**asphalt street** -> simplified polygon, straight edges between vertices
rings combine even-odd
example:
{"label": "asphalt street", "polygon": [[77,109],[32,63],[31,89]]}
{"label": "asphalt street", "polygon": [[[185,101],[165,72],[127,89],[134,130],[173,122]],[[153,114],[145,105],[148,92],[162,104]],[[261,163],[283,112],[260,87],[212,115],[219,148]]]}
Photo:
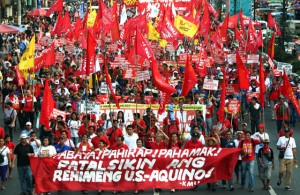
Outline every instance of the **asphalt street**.
{"label": "asphalt street", "polygon": [[[270,107],[266,107],[265,119],[266,129],[270,136],[270,147],[274,150],[275,156],[275,169],[272,173],[272,178],[270,183],[272,187],[270,191],[262,190],[262,184],[258,177],[256,165],[255,170],[254,186],[255,192],[248,192],[247,188],[242,190],[239,184],[235,184],[235,190],[232,192],[227,189],[223,189],[220,181],[216,191],[214,192],[210,191],[206,189],[206,185],[200,186],[197,191],[188,191],[190,190],[182,191],[177,191],[174,193],[179,194],[186,195],[203,193],[210,194],[220,194],[224,195],[229,194],[235,195],[243,193],[244,194],[277,195],[282,195],[286,194],[291,195],[298,195],[300,191],[300,185],[297,184],[300,178],[300,169],[294,169],[292,175],[292,186],[291,184],[292,191],[286,191],[283,185],[279,187],[276,185],[278,178],[278,153],[276,149],[277,138],[277,134],[275,121],[271,121]],[[7,180],[6,186],[7,190],[0,190],[0,195],[15,195],[20,194],[21,191],[16,168],[13,172],[13,178]],[[294,128],[294,137],[297,144],[299,144],[298,139],[299,141],[300,134],[297,130],[300,126],[300,121]],[[66,195],[70,195],[83,194],[80,192],[70,192],[65,191],[61,194]],[[3,112],[0,112],[0,125],[3,126]],[[168,190],[164,190],[159,194],[175,194]],[[146,191],[144,192],[140,192],[140,194],[153,194],[153,191]],[[21,131],[20,129],[15,132],[15,137],[19,137]],[[88,194],[97,194],[97,191],[88,191]],[[300,159],[300,150],[298,150],[297,155],[297,159]],[[111,190],[101,194],[112,194]],[[132,194],[133,192],[118,193],[121,194]],[[57,194],[57,192],[52,192],[52,194]]]}

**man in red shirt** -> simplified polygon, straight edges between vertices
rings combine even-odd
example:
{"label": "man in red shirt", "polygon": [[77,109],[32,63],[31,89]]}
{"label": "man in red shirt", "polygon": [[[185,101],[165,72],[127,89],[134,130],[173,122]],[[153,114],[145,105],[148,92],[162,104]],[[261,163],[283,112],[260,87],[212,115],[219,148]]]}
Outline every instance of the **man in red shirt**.
{"label": "man in red shirt", "polygon": [[156,141],[150,143],[151,150],[152,149],[166,149],[168,148],[168,144],[167,142],[169,141],[169,137],[162,131],[158,131],[160,132],[156,133]]}
{"label": "man in red shirt", "polygon": [[241,184],[243,189],[245,187],[246,171],[249,170],[249,179],[248,188],[250,192],[254,192],[254,187],[253,189],[254,181],[254,174],[255,154],[255,146],[260,143],[260,140],[252,139],[251,136],[251,131],[245,131],[245,135],[244,139],[239,142],[239,148],[240,148],[244,149],[242,151],[242,180]]}
{"label": "man in red shirt", "polygon": [[30,90],[27,90],[26,93],[26,97],[23,98],[22,103],[23,107],[22,111],[24,112],[25,120],[25,122],[29,122],[28,121],[34,124],[34,116],[35,110],[37,103],[37,102],[36,98],[32,95]]}
{"label": "man in red shirt", "polygon": [[122,136],[118,136],[117,141],[114,145],[111,146],[111,149],[114,150],[119,150],[123,149],[127,150],[129,149],[127,145],[125,144],[124,143],[124,137]]}
{"label": "man in red shirt", "polygon": [[281,128],[283,121],[285,120],[289,121],[289,107],[287,103],[285,102],[284,97],[285,96],[280,96],[279,99],[279,103],[276,104],[274,108],[276,124],[277,126],[277,132],[279,132]]}
{"label": "man in red shirt", "polygon": [[[171,119],[171,115],[175,114],[172,112],[174,111],[168,110],[168,113],[167,118],[166,116],[163,120],[163,128],[165,131],[167,127],[170,123]],[[175,124],[177,127],[178,130],[179,128],[179,122],[178,118],[174,116]]]}
{"label": "man in red shirt", "polygon": [[103,129],[102,127],[101,127],[97,129],[97,136],[93,138],[92,138],[91,142],[96,150],[96,148],[99,148],[99,141],[102,140],[105,142],[105,146],[108,147],[110,146],[110,143],[108,138],[105,134],[104,136]]}
{"label": "man in red shirt", "polygon": [[203,146],[204,145],[200,142],[199,137],[200,139],[200,133],[195,132],[194,131],[191,135],[192,138],[185,143],[184,149],[189,149],[202,148]]}
{"label": "man in red shirt", "polygon": [[113,120],[113,126],[107,130],[107,136],[109,137],[109,141],[111,145],[113,145],[117,143],[117,140],[119,136],[123,136],[123,133],[121,129],[119,128],[118,127],[118,122],[117,120]]}

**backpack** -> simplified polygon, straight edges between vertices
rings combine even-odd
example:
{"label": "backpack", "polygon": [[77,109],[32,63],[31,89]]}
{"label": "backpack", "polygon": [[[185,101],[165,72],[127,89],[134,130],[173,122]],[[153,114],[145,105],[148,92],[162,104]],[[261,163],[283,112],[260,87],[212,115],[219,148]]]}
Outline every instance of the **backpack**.
{"label": "backpack", "polygon": [[4,162],[4,156],[2,155],[3,151],[6,149],[6,146],[5,146],[0,153],[0,164]]}

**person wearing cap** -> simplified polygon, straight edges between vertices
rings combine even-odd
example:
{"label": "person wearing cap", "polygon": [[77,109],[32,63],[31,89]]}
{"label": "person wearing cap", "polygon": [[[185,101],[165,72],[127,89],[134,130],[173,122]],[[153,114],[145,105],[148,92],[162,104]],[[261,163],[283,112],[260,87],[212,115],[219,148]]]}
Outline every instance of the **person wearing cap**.
{"label": "person wearing cap", "polygon": [[37,104],[37,100],[36,100],[35,96],[33,96],[30,90],[27,90],[26,92],[26,96],[23,98],[22,103],[23,109],[22,109],[24,117],[26,122],[29,121],[32,123],[30,124],[34,124],[35,116],[34,116]]}
{"label": "person wearing cap", "polygon": [[16,110],[12,107],[12,102],[9,101],[5,103],[4,114],[4,125],[5,133],[6,135],[10,135],[11,139],[13,140],[14,131],[16,123],[17,114]]}
{"label": "person wearing cap", "polygon": [[16,147],[13,152],[15,156],[15,157],[12,163],[14,166],[14,162],[16,158],[17,160],[17,168],[19,176],[21,190],[21,194],[26,195],[31,194],[29,195],[33,195],[32,175],[32,171],[31,171],[29,158],[30,156],[34,156],[34,152],[33,148],[27,141],[27,135],[25,134],[20,136],[20,142]]}
{"label": "person wearing cap", "polygon": [[92,139],[91,142],[93,144],[94,148],[99,148],[99,141],[102,140],[105,142],[105,146],[108,148],[110,145],[109,139],[108,138],[104,133],[104,129],[101,127],[100,126],[97,130],[97,136]]}
{"label": "person wearing cap", "polygon": [[248,124],[247,123],[243,123],[242,126],[242,131],[244,134],[246,130],[247,131]]}
{"label": "person wearing cap", "polygon": [[178,130],[179,128],[179,120],[176,116],[175,118],[174,111],[172,110],[168,110],[168,114],[163,120],[163,129],[165,133],[167,129],[167,128],[171,121],[171,120],[175,120],[175,124],[177,127]]}
{"label": "person wearing cap", "polygon": [[200,137],[200,133],[194,132],[191,135],[191,139],[185,142],[184,147],[184,149],[193,149],[202,148],[203,146],[203,145],[199,139]]}
{"label": "person wearing cap", "polygon": [[282,182],[284,174],[285,174],[285,180],[284,184],[286,190],[291,190],[292,170],[293,164],[298,164],[298,162],[296,156],[296,143],[294,138],[290,136],[290,128],[286,128],[284,131],[284,136],[280,137],[277,142],[277,149],[284,152],[284,154],[283,158],[279,159],[279,179],[277,183],[278,186],[280,186]]}
{"label": "person wearing cap", "polygon": [[289,122],[284,120],[282,124],[281,130],[280,130],[278,134],[278,138],[279,138],[285,135],[284,130],[285,132],[285,129],[289,128],[290,130],[290,137],[292,137],[294,132],[294,130],[293,129],[289,127]]}
{"label": "person wearing cap", "polygon": [[261,119],[262,110],[261,106],[258,102],[257,98],[256,97],[252,97],[251,102],[248,107],[248,111],[249,121],[251,125],[251,130],[252,134],[253,134],[259,130],[258,126]]}
{"label": "person wearing cap", "polygon": [[263,140],[269,140],[269,134],[265,132],[265,125],[263,124],[259,124],[258,127],[258,132],[254,133],[251,137],[254,139],[260,140],[260,143],[255,146],[255,151],[256,159],[258,170],[259,176],[261,175],[260,168],[260,164],[258,160],[258,153],[259,149],[263,147],[264,145]]}
{"label": "person wearing cap", "polygon": [[20,133],[22,134],[26,134],[29,139],[30,134],[33,130],[32,127],[32,123],[30,122],[26,122],[26,124],[25,129]]}
{"label": "person wearing cap", "polygon": [[239,146],[239,148],[242,148],[242,177],[241,183],[242,189],[244,189],[246,182],[246,175],[247,169],[249,172],[249,178],[248,185],[248,189],[250,192],[254,192],[254,174],[255,154],[255,146],[260,143],[260,140],[252,139],[251,136],[251,131],[247,131],[246,130],[244,139],[240,141]]}
{"label": "person wearing cap", "polygon": [[257,161],[259,162],[260,168],[259,166],[260,172],[260,176],[262,180],[264,190],[270,190],[270,186],[269,185],[271,177],[271,173],[273,169],[274,171],[274,157],[273,150],[269,147],[269,143],[270,143],[269,139],[265,139],[261,142],[263,142],[263,147],[258,150],[258,157]]}
{"label": "person wearing cap", "polygon": [[282,124],[284,120],[289,121],[289,109],[288,105],[285,101],[284,96],[280,96],[279,98],[279,102],[274,106],[275,117],[277,128],[277,132],[279,132],[281,128]]}

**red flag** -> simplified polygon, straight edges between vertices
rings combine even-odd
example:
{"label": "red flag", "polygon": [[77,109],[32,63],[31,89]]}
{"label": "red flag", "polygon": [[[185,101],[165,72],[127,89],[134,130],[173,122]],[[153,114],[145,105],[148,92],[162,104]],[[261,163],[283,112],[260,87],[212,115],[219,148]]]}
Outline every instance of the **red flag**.
{"label": "red flag", "polygon": [[171,96],[171,94],[163,92],[161,96],[160,104],[158,112],[159,115],[163,114],[163,113],[165,110],[165,106],[168,102]]}
{"label": "red flag", "polygon": [[108,85],[111,94],[113,98],[117,108],[120,109],[119,103],[117,98],[113,90],[110,75],[109,77],[108,68],[106,63],[106,59],[104,59],[105,72],[107,87]]}
{"label": "red flag", "polygon": [[265,103],[265,99],[264,95],[266,91],[265,78],[263,67],[262,57],[260,57],[260,61],[259,74],[260,90],[260,100],[262,108],[264,108]]}
{"label": "red flag", "polygon": [[93,31],[95,35],[99,35],[101,31],[102,23],[102,11],[101,4],[102,0],[99,0],[98,5],[98,10],[97,14],[93,28]]}
{"label": "red flag", "polygon": [[259,47],[263,47],[263,35],[261,27],[256,40],[257,42],[256,51]]}
{"label": "red flag", "polygon": [[243,36],[246,37],[245,23],[247,22],[243,21],[247,18],[243,15],[242,9],[239,14],[240,16],[240,23],[241,31]]}
{"label": "red flag", "polygon": [[210,22],[209,11],[207,6],[204,7],[203,15],[201,19],[201,21],[199,31],[198,33],[200,36],[208,34],[208,33],[210,29]]}
{"label": "red flag", "polygon": [[137,30],[136,33],[136,42],[135,40],[136,54],[137,54],[149,60],[154,58],[154,55],[152,50],[145,38],[143,36],[140,30]]}
{"label": "red flag", "polygon": [[152,69],[152,77],[154,84],[158,90],[159,90],[166,93],[171,94],[177,92],[177,90],[175,89],[170,85],[164,81],[160,73],[159,72],[158,66],[156,61],[153,57],[152,63],[151,61]]}
{"label": "red flag", "polygon": [[63,22],[62,12],[59,12],[57,20],[55,25],[52,31],[51,30],[51,35],[57,34],[57,36],[60,36],[64,27],[64,20]]}
{"label": "red flag", "polygon": [[238,24],[239,14],[235,14],[235,15],[229,17],[228,28],[236,28],[237,22]]}
{"label": "red flag", "polygon": [[24,79],[22,74],[17,65],[16,70],[16,74],[18,86],[23,86],[24,84]]}
{"label": "red flag", "polygon": [[170,17],[171,11],[169,7],[168,10],[165,11],[164,19],[163,21],[162,28],[159,28],[157,29],[161,36],[161,38],[167,40],[169,42],[173,42],[176,38],[181,37],[181,35],[177,29],[174,25],[174,21],[171,20],[171,15]]}
{"label": "red flag", "polygon": [[53,98],[52,99],[52,95],[48,82],[48,80],[46,80],[45,83],[43,99],[42,104],[40,116],[40,124],[44,125],[46,129],[48,129],[50,128],[50,124],[49,120],[54,108],[54,103],[55,105]]}
{"label": "red flag", "polygon": [[300,110],[298,100],[297,100],[293,91],[290,83],[289,80],[288,75],[287,77],[286,73],[284,69],[283,80],[283,84],[281,90],[282,95],[284,95],[292,104],[297,111],[298,115],[300,115]]}
{"label": "red flag", "polygon": [[234,29],[234,36],[235,40],[239,41],[240,42],[241,42],[243,38],[241,36],[240,32],[236,26]]}
{"label": "red flag", "polygon": [[114,17],[114,21],[113,22],[111,31],[112,41],[113,43],[119,40],[120,38],[119,28],[119,24],[117,10],[117,2],[115,2],[111,10]]}
{"label": "red flag", "polygon": [[197,77],[192,66],[189,54],[187,54],[186,67],[185,65],[184,77],[182,89],[181,96],[187,96],[189,92],[195,85],[198,81]]}
{"label": "red flag", "polygon": [[280,29],[278,25],[272,16],[270,12],[268,12],[268,21],[267,26],[270,27],[274,27],[275,29],[276,35],[280,36],[281,34],[281,33]]}
{"label": "red flag", "polygon": [[225,75],[226,73],[227,72],[223,71],[223,80],[221,86],[221,90],[220,103],[220,107],[217,113],[218,117],[218,120],[220,124],[223,124],[224,118],[224,110],[225,104],[226,94],[226,90],[227,80]]}
{"label": "red flag", "polygon": [[224,21],[220,24],[218,28],[219,30],[220,37],[221,37],[223,41],[226,41],[227,39],[227,34],[229,19],[229,13],[228,13],[225,18]]}
{"label": "red flag", "polygon": [[43,50],[43,51],[39,56],[35,57],[34,62],[34,70],[35,72],[39,71],[42,67],[43,66],[49,66],[54,64],[55,62],[55,52],[54,41],[48,48]]}
{"label": "red flag", "polygon": [[67,11],[66,11],[64,16],[63,19],[63,24],[62,33],[64,33],[71,29],[72,25],[71,26],[71,21],[69,16],[69,12]]}
{"label": "red flag", "polygon": [[57,2],[49,8],[49,9],[46,14],[46,17],[49,17],[51,13],[61,11],[63,11],[63,0],[57,0]]}
{"label": "red flag", "polygon": [[206,0],[205,5],[208,9],[210,13],[214,16],[215,19],[217,19],[219,14],[207,0]]}
{"label": "red flag", "polygon": [[275,45],[275,34],[273,33],[268,46],[268,53],[269,57],[273,60],[274,59]]}
{"label": "red flag", "polygon": [[86,63],[86,75],[88,76],[94,72],[90,70],[94,70],[95,64],[95,48],[97,43],[94,37],[90,31],[88,31],[87,42],[87,46]]}
{"label": "red flag", "polygon": [[241,89],[245,89],[248,90],[250,85],[249,82],[249,73],[241,58],[241,57],[238,51],[236,53],[236,62],[238,71],[239,83]]}
{"label": "red flag", "polygon": [[248,36],[247,47],[247,51],[251,51],[252,53],[256,53],[257,49],[257,42],[256,37],[257,37],[255,28],[254,27],[252,24],[251,20],[248,27]]}
{"label": "red flag", "polygon": [[[102,23],[104,32],[107,33],[111,30],[115,21],[115,18],[117,17],[114,16],[113,9],[109,10],[104,2],[101,1],[102,15]],[[116,1],[115,5],[117,3]]]}
{"label": "red flag", "polygon": [[73,31],[74,37],[76,40],[79,36],[80,35],[82,22],[81,22],[80,18],[78,18],[75,23],[73,28],[75,29]]}

